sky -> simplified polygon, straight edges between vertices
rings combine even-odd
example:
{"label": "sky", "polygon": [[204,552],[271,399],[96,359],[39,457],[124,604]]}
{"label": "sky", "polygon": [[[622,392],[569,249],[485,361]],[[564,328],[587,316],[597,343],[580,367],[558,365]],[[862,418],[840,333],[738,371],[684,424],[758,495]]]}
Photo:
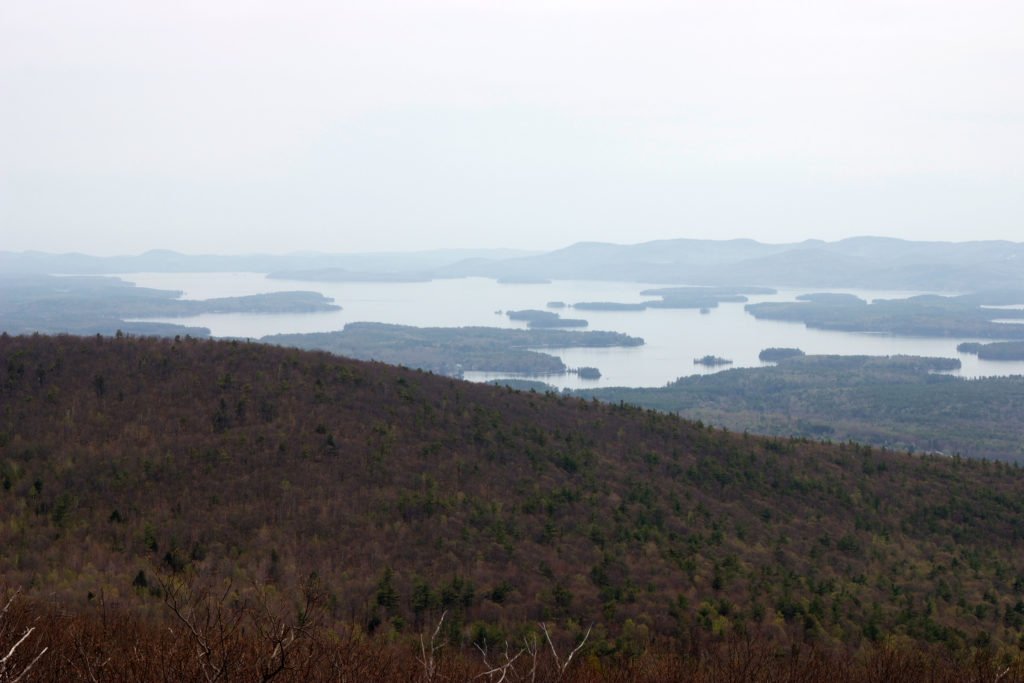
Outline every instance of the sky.
{"label": "sky", "polygon": [[1024,2],[977,0],[738,1],[476,0],[177,0],[172,4],[126,0],[8,0],[0,4],[0,250],[132,254],[159,247],[192,253],[407,251],[447,247],[553,249],[586,240],[629,243],[672,238],[750,238],[774,243],[872,234],[923,240],[1024,239]]}

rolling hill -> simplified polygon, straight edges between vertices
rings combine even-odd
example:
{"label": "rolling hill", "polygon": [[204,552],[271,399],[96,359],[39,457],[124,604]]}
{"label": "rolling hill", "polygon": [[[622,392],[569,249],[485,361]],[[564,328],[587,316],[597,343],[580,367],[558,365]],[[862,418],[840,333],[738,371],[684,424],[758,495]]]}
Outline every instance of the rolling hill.
{"label": "rolling hill", "polygon": [[[227,614],[293,614],[300,631],[311,623],[299,602],[316,585],[318,628],[372,648],[432,637],[475,655],[474,643],[497,655],[504,642],[529,643],[541,623],[564,654],[586,637],[581,673],[661,654],[694,663],[723,643],[747,643],[748,652],[775,652],[762,665],[799,662],[800,647],[824,662],[854,666],[865,651],[945,653],[948,669],[1016,657],[1024,643],[1024,472],[1009,464],[723,432],[656,411],[476,384],[378,363],[251,343],[181,339],[1,335],[0,345],[0,574],[42,613],[79,614],[112,614],[140,634],[178,613],[183,643],[193,643],[197,613],[223,625]],[[260,638],[284,622],[267,617],[236,637]]]}

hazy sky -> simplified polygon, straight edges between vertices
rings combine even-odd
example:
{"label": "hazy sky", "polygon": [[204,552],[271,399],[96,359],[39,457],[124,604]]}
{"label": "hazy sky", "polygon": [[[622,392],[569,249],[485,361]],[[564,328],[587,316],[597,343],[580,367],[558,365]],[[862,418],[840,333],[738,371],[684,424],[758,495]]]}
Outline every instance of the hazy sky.
{"label": "hazy sky", "polygon": [[178,0],[168,3],[110,0],[6,0],[0,4],[0,249],[128,253],[163,247],[191,253],[406,250],[455,246],[551,249],[585,239],[625,243],[672,237],[751,238],[774,242],[871,234],[920,239],[1024,239],[1024,2],[975,0],[738,1],[462,0]]}

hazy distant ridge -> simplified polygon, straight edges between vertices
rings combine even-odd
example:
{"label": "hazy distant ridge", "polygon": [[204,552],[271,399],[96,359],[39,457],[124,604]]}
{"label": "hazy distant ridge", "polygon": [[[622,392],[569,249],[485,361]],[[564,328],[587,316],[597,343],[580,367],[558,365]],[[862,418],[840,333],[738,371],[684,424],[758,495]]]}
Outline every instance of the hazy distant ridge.
{"label": "hazy distant ridge", "polygon": [[952,243],[946,242],[915,242],[886,238],[861,237],[828,243],[814,240],[791,244],[765,244],[750,240],[713,241],[678,239],[628,245],[581,243],[543,255],[483,263],[459,264],[441,271],[447,276],[477,275],[633,281],[717,285],[723,284],[908,289],[958,291],[1024,285],[1024,244],[1001,241]]}
{"label": "hazy distant ridge", "polygon": [[139,272],[268,272],[288,270],[347,269],[358,271],[403,272],[436,268],[466,259],[478,258],[501,259],[531,255],[538,252],[507,249],[440,249],[427,251],[348,254],[309,252],[298,252],[277,255],[265,254],[231,255],[189,255],[167,250],[151,250],[139,255],[95,256],[78,253],[47,253],[35,251],[19,252],[0,251],[0,272],[7,274],[41,273],[108,274]]}
{"label": "hazy distant ridge", "polygon": [[662,240],[630,245],[584,242],[546,253],[507,250],[452,249],[418,252],[349,254],[296,253],[284,255],[191,256],[168,251],[151,251],[138,256],[97,257],[78,254],[57,254],[0,252],[0,265],[5,273],[45,272],[50,273],[198,272],[285,272],[306,280],[316,272],[345,272],[345,279],[365,278],[369,280],[485,277],[510,281],[535,281],[561,279],[650,282],[667,284],[800,286],[927,290],[958,292],[983,289],[1024,287],[1024,243],[1001,241],[947,242],[917,242],[881,237],[857,237],[834,242],[814,240],[785,244],[766,244],[751,240]]}

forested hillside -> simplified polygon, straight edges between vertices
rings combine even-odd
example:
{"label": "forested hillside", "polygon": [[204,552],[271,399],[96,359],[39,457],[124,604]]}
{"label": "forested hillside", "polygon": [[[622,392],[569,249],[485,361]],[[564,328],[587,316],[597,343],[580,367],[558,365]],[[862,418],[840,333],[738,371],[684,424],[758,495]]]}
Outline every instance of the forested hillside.
{"label": "forested hillside", "polygon": [[910,451],[928,451],[1021,463],[1024,459],[1024,378],[1017,376],[967,380],[942,373],[960,367],[957,359],[915,357],[825,356],[788,357],[772,366],[731,370],[702,376],[683,377],[658,388],[620,387],[589,390],[578,394],[614,402],[622,401],[675,413],[738,431],[857,442]]}
{"label": "forested hillside", "polygon": [[793,662],[800,649],[852,666],[880,643],[903,652],[942,653],[949,672],[983,658],[1019,667],[1024,617],[1024,475],[1016,465],[723,432],[656,411],[469,383],[398,367],[252,343],[136,338],[1,336],[0,341],[0,573],[33,604],[59,605],[63,613],[85,613],[97,604],[145,627],[178,614],[195,635],[188,605],[215,605],[209,616],[276,612],[309,627],[304,598],[317,593],[317,628],[365,643],[408,643],[418,657],[421,633],[447,644],[448,656],[478,657],[474,642],[495,655],[509,641],[513,654],[545,626],[563,657],[590,632],[576,661],[586,671],[660,655],[698,663],[719,644],[745,642],[777,653],[761,664]]}

